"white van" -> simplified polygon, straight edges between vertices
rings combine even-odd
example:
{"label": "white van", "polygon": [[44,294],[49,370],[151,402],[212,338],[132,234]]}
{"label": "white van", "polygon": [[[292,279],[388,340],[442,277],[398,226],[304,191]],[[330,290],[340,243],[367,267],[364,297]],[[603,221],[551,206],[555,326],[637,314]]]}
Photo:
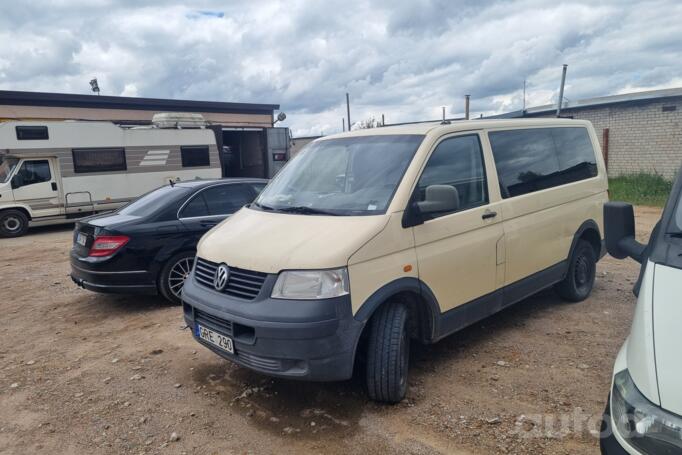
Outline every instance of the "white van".
{"label": "white van", "polygon": [[647,246],[635,241],[635,226],[632,206],[621,202],[608,203],[605,207],[606,243],[609,253],[617,259],[631,257],[641,264],[639,278],[634,288],[637,301],[631,331],[617,356],[613,370],[612,387],[603,421],[601,447],[604,454],[682,454],[682,357],[680,353],[682,334],[680,327],[682,318],[682,177],[679,172],[659,222],[653,230]]}
{"label": "white van", "polygon": [[430,344],[553,284],[561,296],[574,302],[587,298],[593,286],[596,262],[602,255],[602,207],[607,198],[607,179],[597,139],[590,122],[562,119],[516,120],[480,120],[369,129],[322,138],[305,147],[271,182],[254,202],[206,234],[199,243],[194,268],[183,289],[184,314],[196,340],[223,357],[250,368],[274,376],[315,380],[341,380],[351,377],[356,358],[365,362],[369,396],[379,401],[397,402],[406,392],[410,339]]}
{"label": "white van", "polygon": [[14,237],[23,235],[29,226],[63,223],[92,214],[114,209],[153,189],[172,181],[222,177],[221,164],[214,131],[202,128],[164,128],[150,127],[124,128],[109,122],[63,121],[18,121],[0,123],[0,237]]}

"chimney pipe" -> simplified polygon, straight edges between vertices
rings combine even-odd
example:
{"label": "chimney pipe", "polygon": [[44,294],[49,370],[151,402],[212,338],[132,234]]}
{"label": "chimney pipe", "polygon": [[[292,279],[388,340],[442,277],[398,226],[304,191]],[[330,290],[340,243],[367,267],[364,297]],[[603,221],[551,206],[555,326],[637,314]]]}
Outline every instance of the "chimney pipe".
{"label": "chimney pipe", "polygon": [[562,109],[564,89],[567,70],[567,64],[563,64],[561,83],[559,92],[559,96],[557,106],[556,118],[560,117],[561,111]]}
{"label": "chimney pipe", "polygon": [[469,120],[470,116],[470,95],[468,94],[466,95],[465,96],[465,119],[468,120]]}

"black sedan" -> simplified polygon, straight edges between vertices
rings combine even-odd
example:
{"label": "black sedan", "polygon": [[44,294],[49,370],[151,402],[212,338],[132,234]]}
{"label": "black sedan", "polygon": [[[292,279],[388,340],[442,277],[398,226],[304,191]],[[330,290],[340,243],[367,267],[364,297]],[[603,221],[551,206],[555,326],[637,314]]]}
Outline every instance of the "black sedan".
{"label": "black sedan", "polygon": [[156,189],[114,212],[85,218],[76,223],[71,254],[71,277],[76,284],[91,291],[106,293],[139,294],[160,294],[172,302],[180,303],[180,292],[193,264],[197,244],[202,235],[215,225],[253,200],[266,184],[268,180],[258,179],[226,179],[222,180],[200,180],[175,183]]}

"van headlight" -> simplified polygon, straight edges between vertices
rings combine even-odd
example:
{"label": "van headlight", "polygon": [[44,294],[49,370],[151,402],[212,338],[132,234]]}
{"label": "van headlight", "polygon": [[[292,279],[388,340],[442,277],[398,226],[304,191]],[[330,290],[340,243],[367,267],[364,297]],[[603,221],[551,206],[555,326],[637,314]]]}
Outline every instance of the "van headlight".
{"label": "van headlight", "polygon": [[279,275],[272,291],[271,297],[281,299],[298,299],[303,300],[320,299],[324,299],[347,295],[349,292],[349,284],[347,268],[338,268],[340,269],[319,270],[283,271]]}
{"label": "van headlight", "polygon": [[678,453],[682,448],[682,417],[669,413],[649,401],[638,391],[627,369],[616,374],[612,394],[612,417],[618,433],[632,446],[645,453]]}

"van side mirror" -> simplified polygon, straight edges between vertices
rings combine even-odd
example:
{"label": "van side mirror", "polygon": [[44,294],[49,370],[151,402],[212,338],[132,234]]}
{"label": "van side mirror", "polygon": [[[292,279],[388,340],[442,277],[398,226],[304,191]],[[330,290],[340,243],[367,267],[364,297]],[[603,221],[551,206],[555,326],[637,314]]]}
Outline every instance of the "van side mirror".
{"label": "van side mirror", "polygon": [[23,179],[20,175],[16,175],[11,179],[10,184],[12,189],[16,189],[21,187],[22,185],[23,187]]}
{"label": "van side mirror", "polygon": [[637,262],[641,263],[643,259],[643,254],[646,247],[635,239],[635,226],[634,213],[632,205],[622,202],[609,202],[604,205],[605,240],[608,253],[615,258],[622,259],[629,256]]}
{"label": "van side mirror", "polygon": [[425,200],[417,202],[420,212],[425,214],[434,213],[445,213],[455,211],[459,209],[459,197],[457,189],[450,185],[430,185],[425,190]]}

